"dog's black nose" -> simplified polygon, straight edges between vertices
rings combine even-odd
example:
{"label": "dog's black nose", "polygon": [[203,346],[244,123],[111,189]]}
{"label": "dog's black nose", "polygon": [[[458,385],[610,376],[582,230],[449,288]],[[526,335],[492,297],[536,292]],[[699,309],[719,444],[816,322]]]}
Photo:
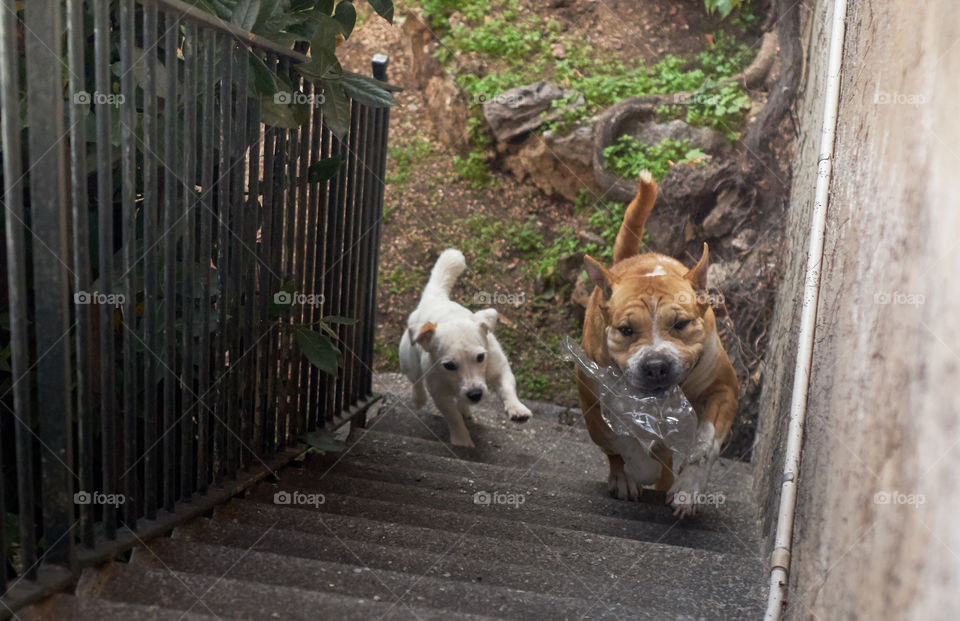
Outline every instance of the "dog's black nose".
{"label": "dog's black nose", "polygon": [[472,389],[466,393],[467,398],[471,401],[475,403],[480,401],[483,395],[483,390],[474,388],[476,389]]}
{"label": "dog's black nose", "polygon": [[644,382],[652,386],[658,386],[667,383],[669,379],[671,371],[671,366],[669,360],[661,356],[652,356],[643,362],[641,369]]}

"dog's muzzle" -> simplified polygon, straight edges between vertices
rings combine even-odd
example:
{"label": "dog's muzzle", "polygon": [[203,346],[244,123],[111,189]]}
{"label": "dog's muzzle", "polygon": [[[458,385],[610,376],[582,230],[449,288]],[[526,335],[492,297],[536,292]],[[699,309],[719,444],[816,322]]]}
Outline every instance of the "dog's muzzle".
{"label": "dog's muzzle", "polygon": [[630,360],[626,374],[628,381],[638,388],[647,392],[657,392],[665,390],[679,383],[683,373],[682,366],[674,358],[661,352],[650,352],[640,357],[636,360]]}
{"label": "dog's muzzle", "polygon": [[482,399],[483,395],[483,391],[479,388],[475,388],[470,390],[466,394],[466,396],[471,402],[476,403]]}

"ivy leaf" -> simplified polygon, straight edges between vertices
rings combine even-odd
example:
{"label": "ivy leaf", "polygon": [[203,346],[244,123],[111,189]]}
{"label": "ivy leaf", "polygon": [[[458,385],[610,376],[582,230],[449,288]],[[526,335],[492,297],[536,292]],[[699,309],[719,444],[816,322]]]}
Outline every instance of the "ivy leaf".
{"label": "ivy leaf", "polygon": [[333,80],[322,80],[324,99],[322,106],[323,114],[323,121],[331,131],[341,140],[345,138],[349,130],[350,122],[350,104],[346,95],[338,82]]}
{"label": "ivy leaf", "polygon": [[332,156],[318,161],[311,165],[308,170],[308,182],[322,182],[327,181],[333,178],[344,162],[344,160],[337,156]]}
{"label": "ivy leaf", "polygon": [[338,373],[338,369],[341,352],[327,335],[316,332],[303,328],[298,328],[295,333],[295,339],[302,352],[311,364],[329,375],[336,377]]}
{"label": "ivy leaf", "polygon": [[315,6],[314,5],[315,10],[320,11],[325,14],[329,16],[333,14],[334,8],[335,0],[317,0]]}
{"label": "ivy leaf", "polygon": [[298,73],[314,81],[342,73],[342,68],[333,50],[311,47],[311,52],[312,56],[310,61],[296,65],[295,67]]}
{"label": "ivy leaf", "polygon": [[396,101],[392,94],[387,89],[383,88],[383,83],[373,78],[353,73],[345,73],[343,77],[339,82],[345,92],[352,98],[361,103],[373,108],[391,107],[395,105]]}
{"label": "ivy leaf", "polygon": [[347,448],[347,444],[343,441],[338,439],[326,429],[320,429],[300,435],[299,439],[303,442],[313,448],[323,452],[344,452]]}
{"label": "ivy leaf", "polygon": [[394,8],[392,0],[368,0],[369,3],[380,16],[390,23],[393,23],[394,12]]}
{"label": "ivy leaf", "polygon": [[336,7],[333,17],[342,27],[344,39],[348,39],[354,29],[357,17],[356,9],[349,0],[342,0]]}
{"label": "ivy leaf", "polygon": [[295,118],[293,109],[289,105],[276,101],[276,96],[265,96],[261,98],[261,119],[264,124],[284,129],[297,129],[299,125]]}
{"label": "ivy leaf", "polygon": [[230,21],[245,30],[251,31],[257,20],[260,11],[260,0],[239,0],[231,15]]}
{"label": "ivy leaf", "polygon": [[274,75],[262,60],[254,54],[249,54],[249,66],[253,78],[251,82],[253,88],[254,94],[258,95],[273,96],[277,91]]}
{"label": "ivy leaf", "polygon": [[278,0],[262,0],[260,3],[260,8],[255,22],[251,30],[252,31],[260,34],[263,28],[269,21],[276,11],[278,4]]}

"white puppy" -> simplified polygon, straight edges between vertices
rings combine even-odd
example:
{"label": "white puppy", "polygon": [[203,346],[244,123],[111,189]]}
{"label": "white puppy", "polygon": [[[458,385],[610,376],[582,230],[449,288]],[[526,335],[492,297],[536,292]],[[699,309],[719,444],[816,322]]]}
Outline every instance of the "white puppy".
{"label": "white puppy", "polygon": [[399,347],[399,357],[402,370],[413,383],[414,404],[418,409],[425,404],[427,390],[448,424],[451,443],[461,446],[474,446],[463,419],[470,416],[470,403],[478,403],[491,385],[501,397],[511,420],[523,422],[531,416],[530,410],[519,401],[516,392],[516,382],[504,352],[492,332],[498,317],[496,309],[488,308],[474,313],[449,298],[454,282],[466,267],[463,254],[455,249],[447,249],[439,257],[433,269],[418,306],[410,316]]}

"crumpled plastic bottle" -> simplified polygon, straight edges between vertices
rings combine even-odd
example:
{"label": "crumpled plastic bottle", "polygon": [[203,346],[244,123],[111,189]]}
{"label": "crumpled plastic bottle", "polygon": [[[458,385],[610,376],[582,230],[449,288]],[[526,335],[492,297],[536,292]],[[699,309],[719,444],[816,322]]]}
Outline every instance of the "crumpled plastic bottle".
{"label": "crumpled plastic bottle", "polygon": [[602,367],[588,357],[580,345],[567,335],[564,342],[570,359],[595,383],[603,419],[616,436],[612,448],[624,458],[626,473],[639,483],[647,485],[656,482],[660,473],[660,464],[651,458],[652,452],[658,445],[675,452],[674,466],[698,460],[702,451],[697,442],[698,417],[678,385],[657,394],[646,394],[628,383],[617,366]]}

